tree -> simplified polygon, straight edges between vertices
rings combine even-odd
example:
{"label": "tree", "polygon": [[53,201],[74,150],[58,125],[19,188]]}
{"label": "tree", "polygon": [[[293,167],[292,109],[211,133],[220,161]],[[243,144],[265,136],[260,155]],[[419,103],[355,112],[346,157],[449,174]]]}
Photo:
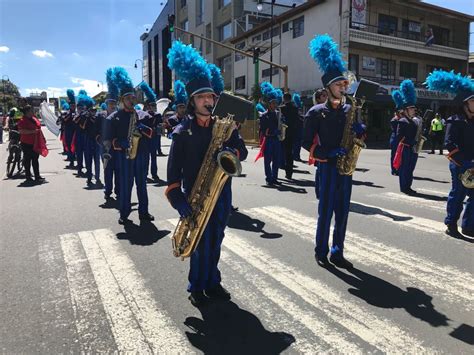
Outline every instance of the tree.
{"label": "tree", "polygon": [[10,80],[6,80],[2,79],[0,86],[0,105],[3,109],[3,113],[7,113],[9,109],[18,105],[18,98],[20,97],[20,93],[17,86],[12,82]]}

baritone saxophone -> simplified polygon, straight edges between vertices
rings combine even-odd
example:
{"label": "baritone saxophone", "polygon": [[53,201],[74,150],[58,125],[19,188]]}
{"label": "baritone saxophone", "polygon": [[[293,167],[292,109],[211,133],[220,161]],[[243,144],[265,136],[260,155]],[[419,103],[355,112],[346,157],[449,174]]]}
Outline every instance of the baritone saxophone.
{"label": "baritone saxophone", "polygon": [[137,123],[137,114],[135,110],[134,110],[131,117],[129,122],[129,126],[127,138],[129,143],[129,148],[127,148],[126,154],[126,158],[131,160],[136,158],[138,147],[139,142],[142,135],[141,134],[136,127]]}

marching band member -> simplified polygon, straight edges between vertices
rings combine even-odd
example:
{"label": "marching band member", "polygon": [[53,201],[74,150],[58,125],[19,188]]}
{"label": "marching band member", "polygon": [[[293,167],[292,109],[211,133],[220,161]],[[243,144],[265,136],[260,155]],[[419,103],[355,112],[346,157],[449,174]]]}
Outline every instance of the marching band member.
{"label": "marching band member", "polygon": [[445,140],[445,147],[449,150],[448,159],[450,160],[449,167],[452,178],[452,187],[448,196],[447,207],[447,215],[444,222],[447,226],[446,234],[456,238],[460,237],[457,224],[463,210],[463,204],[467,195],[467,201],[465,206],[461,225],[463,234],[470,237],[474,237],[474,188],[468,188],[462,184],[460,177],[466,170],[474,167],[474,84],[471,78],[466,76],[452,72],[447,72],[440,70],[436,70],[430,74],[426,80],[427,87],[431,90],[437,90],[452,93],[456,95],[454,99],[457,109],[457,113],[448,118]]}
{"label": "marching band member", "polygon": [[[313,100],[313,105],[322,104],[326,102],[328,98],[328,94],[325,88],[318,88],[313,95],[312,102]],[[315,169],[315,190],[316,198],[319,199],[320,193],[320,176],[318,166],[319,168],[319,164],[316,160],[314,163]]]}
{"label": "marching band member", "polygon": [[[174,130],[172,136],[172,142],[169,156],[166,195],[172,206],[177,210],[181,217],[191,216],[192,211],[187,199],[192,189],[212,138],[212,128],[215,120],[211,115],[212,108],[215,104],[216,95],[211,83],[211,72],[206,62],[193,47],[184,45],[181,41],[175,41],[168,54],[169,66],[186,84],[186,91],[189,98],[187,106],[188,114]],[[190,292],[189,299],[193,305],[198,307],[202,305],[209,299],[222,299],[227,300],[231,298],[230,294],[221,284],[221,275],[218,268],[221,246],[224,236],[224,231],[231,208],[231,179],[228,179],[222,191],[196,250],[191,256],[190,264],[188,292]],[[230,139],[224,144],[225,148],[232,151],[243,160],[247,155],[247,151],[238,131],[235,129]]]}
{"label": "marching band member", "polygon": [[162,155],[161,150],[161,130],[162,118],[160,114],[156,113],[156,105],[157,97],[154,91],[147,83],[143,81],[139,86],[145,95],[146,98],[143,110],[147,112],[151,117],[151,127],[153,131],[151,139],[148,140],[149,146],[149,152],[150,164],[147,163],[147,177],[149,169],[151,171],[152,179],[155,183],[159,181],[157,165],[157,156]]}
{"label": "marching band member", "polygon": [[303,116],[299,112],[303,109],[303,105],[301,97],[298,93],[293,93],[292,99],[296,106],[298,110],[298,119],[296,120],[295,137],[293,148],[293,160],[301,162],[301,157],[300,155],[302,139],[303,129]]}
{"label": "marching band member", "polygon": [[[85,107],[78,104],[77,107],[77,114],[75,115],[73,120],[75,124],[75,145],[77,165],[77,177],[83,177],[85,176],[82,171],[83,167],[85,152],[85,142],[86,138],[85,127],[83,125],[87,111]],[[87,92],[84,90],[80,90],[78,96],[87,96]]]}
{"label": "marching band member", "polygon": [[67,94],[69,102],[69,108],[67,113],[62,117],[62,121],[64,125],[64,133],[65,145],[67,156],[69,163],[69,168],[74,168],[75,154],[76,153],[75,144],[76,136],[75,138],[76,126],[74,120],[76,113],[76,104],[74,91],[72,89],[68,89]]}
{"label": "marching band member", "polygon": [[395,104],[395,113],[393,117],[390,122],[391,131],[390,138],[389,142],[391,151],[390,159],[391,175],[398,175],[398,170],[393,167],[393,163],[398,145],[397,138],[398,124],[401,117],[401,113],[403,104],[403,98],[399,90],[394,90],[392,93],[392,98]]}
{"label": "marching band member", "polygon": [[417,136],[419,125],[415,119],[416,115],[416,91],[413,82],[407,78],[400,85],[400,93],[402,97],[402,106],[403,112],[402,116],[399,120],[397,130],[397,150],[394,159],[393,167],[399,172],[399,183],[401,192],[410,195],[416,194],[416,191],[411,188],[413,181],[413,175],[416,165],[418,157],[416,150],[417,140]]}
{"label": "marching band member", "polygon": [[176,80],[174,84],[174,95],[175,101],[176,113],[167,119],[169,129],[171,134],[175,127],[180,124],[182,120],[186,117],[186,106],[188,101],[188,97],[186,91],[185,84],[180,80]]}
{"label": "marching band member", "polygon": [[[154,217],[148,212],[148,198],[146,182],[146,174],[148,158],[148,143],[146,140],[151,138],[152,134],[152,129],[150,125],[151,118],[148,113],[141,111],[137,112],[134,108],[136,102],[136,98],[133,84],[126,71],[120,67],[115,67],[114,72],[113,79],[120,92],[120,102],[121,106],[119,110],[113,113],[106,119],[110,121],[110,132],[105,135],[106,140],[110,139],[112,146],[116,153],[115,157],[118,163],[120,179],[119,186],[120,190],[119,195],[119,203],[120,217],[118,223],[122,225],[132,223],[128,218],[131,212],[131,195],[134,182],[136,183],[138,202],[138,211],[140,221],[153,221]],[[136,134],[140,136],[137,147],[133,146],[134,142],[133,137]],[[131,151],[136,148],[136,155],[134,158]]]}
{"label": "marching band member", "polygon": [[[316,36],[310,43],[310,55],[318,64],[323,73],[322,82],[328,93],[328,100],[324,103],[313,106],[305,115],[303,147],[310,152],[310,164],[314,161],[318,162],[320,198],[318,208],[318,219],[316,233],[315,257],[319,266],[326,267],[330,265],[326,255],[330,252],[330,261],[338,267],[350,269],[354,266],[344,256],[344,243],[347,227],[352,184],[352,176],[341,175],[337,168],[337,158],[347,154],[346,148],[341,147],[341,142],[346,125],[347,117],[352,108],[350,104],[346,103],[344,95],[347,91],[349,83],[347,78],[343,74],[346,70],[342,57],[337,48],[337,44],[327,34]],[[330,250],[328,245],[331,221],[334,213],[335,223],[332,246]],[[350,128],[360,136],[364,133],[364,126],[356,122]]]}
{"label": "marching band member", "polygon": [[281,113],[284,117],[285,123],[287,126],[285,134],[285,138],[282,143],[284,156],[286,179],[291,180],[293,173],[293,149],[295,140],[297,136],[299,116],[298,108],[293,101],[290,93],[285,93],[283,96],[283,100],[284,104],[280,107]]}
{"label": "marching band member", "polygon": [[[281,149],[282,145],[279,136],[282,133],[280,128],[283,119],[281,113],[278,108],[282,100],[283,94],[281,89],[276,89],[268,82],[263,82],[261,85],[261,89],[263,97],[267,104],[267,111],[260,116],[260,131],[263,136],[263,139],[261,145],[261,152],[263,152],[266,181],[267,186],[280,185],[282,184],[278,180],[278,172],[281,162]],[[261,154],[256,157],[258,159]]]}

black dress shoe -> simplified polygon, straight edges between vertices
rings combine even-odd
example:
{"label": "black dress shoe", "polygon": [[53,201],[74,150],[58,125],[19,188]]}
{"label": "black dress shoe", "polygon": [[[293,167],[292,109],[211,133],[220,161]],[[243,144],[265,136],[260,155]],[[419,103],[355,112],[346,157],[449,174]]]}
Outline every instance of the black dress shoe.
{"label": "black dress shoe", "polygon": [[454,238],[458,238],[461,236],[458,230],[458,228],[456,224],[450,224],[452,225],[447,225],[447,228],[445,232],[448,235]]}
{"label": "black dress shoe", "polygon": [[120,217],[118,221],[119,224],[121,225],[125,225],[133,223],[130,219],[122,217]]}
{"label": "black dress shoe", "polygon": [[416,195],[417,193],[416,191],[410,188],[409,189],[403,190],[401,192],[410,196]]}
{"label": "black dress shoe", "polygon": [[317,264],[321,267],[322,267],[326,268],[330,266],[330,264],[327,258],[327,256],[323,256],[319,257],[320,256],[315,255],[315,257]]}
{"label": "black dress shoe", "polygon": [[204,305],[208,300],[203,291],[194,291],[196,292],[191,292],[190,296],[188,298],[192,304],[192,305],[196,307],[200,307]]}
{"label": "black dress shoe", "polygon": [[28,176],[28,177],[25,178],[25,182],[33,182],[34,181],[33,178]]}
{"label": "black dress shoe", "polygon": [[46,179],[41,176],[37,176],[36,178],[35,176],[35,181],[38,182],[44,182],[45,180]]}
{"label": "black dress shoe", "polygon": [[474,239],[474,230],[467,229],[463,228],[462,230],[462,234],[464,234],[466,236],[473,237]]}
{"label": "black dress shoe", "polygon": [[332,255],[330,257],[330,262],[339,268],[349,269],[353,269],[353,264],[343,257],[336,257]]}
{"label": "black dress shoe", "polygon": [[86,181],[87,186],[91,186],[92,184],[92,180],[91,179],[87,179],[87,183]]}
{"label": "black dress shoe", "polygon": [[273,183],[274,185],[278,185],[278,186],[283,184],[279,181],[278,180],[274,180]]}
{"label": "black dress shoe", "polygon": [[140,222],[141,221],[154,221],[154,216],[148,213],[144,214],[139,215]]}
{"label": "black dress shoe", "polygon": [[231,295],[223,286],[219,284],[219,285],[213,288],[209,289],[208,288],[205,292],[206,296],[212,299],[216,299],[225,300],[227,301],[231,299]]}
{"label": "black dress shoe", "polygon": [[160,180],[159,176],[157,175],[153,176],[152,177],[153,182],[159,182]]}

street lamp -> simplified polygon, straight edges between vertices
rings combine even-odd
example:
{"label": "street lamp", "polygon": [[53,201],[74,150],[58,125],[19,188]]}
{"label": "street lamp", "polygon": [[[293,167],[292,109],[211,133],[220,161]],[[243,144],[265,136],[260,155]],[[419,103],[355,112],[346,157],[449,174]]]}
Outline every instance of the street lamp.
{"label": "street lamp", "polygon": [[[6,81],[10,82],[8,75],[4,75],[2,76],[3,88],[3,114],[5,115],[8,110],[7,106],[6,105],[6,92],[5,85]],[[7,80],[4,79],[6,76]]]}
{"label": "street lamp", "polygon": [[142,71],[141,69],[142,77],[142,82],[143,80],[143,75],[144,63],[142,59],[136,59],[135,61],[134,68],[136,69],[138,68],[137,63],[139,60],[142,64]]}

